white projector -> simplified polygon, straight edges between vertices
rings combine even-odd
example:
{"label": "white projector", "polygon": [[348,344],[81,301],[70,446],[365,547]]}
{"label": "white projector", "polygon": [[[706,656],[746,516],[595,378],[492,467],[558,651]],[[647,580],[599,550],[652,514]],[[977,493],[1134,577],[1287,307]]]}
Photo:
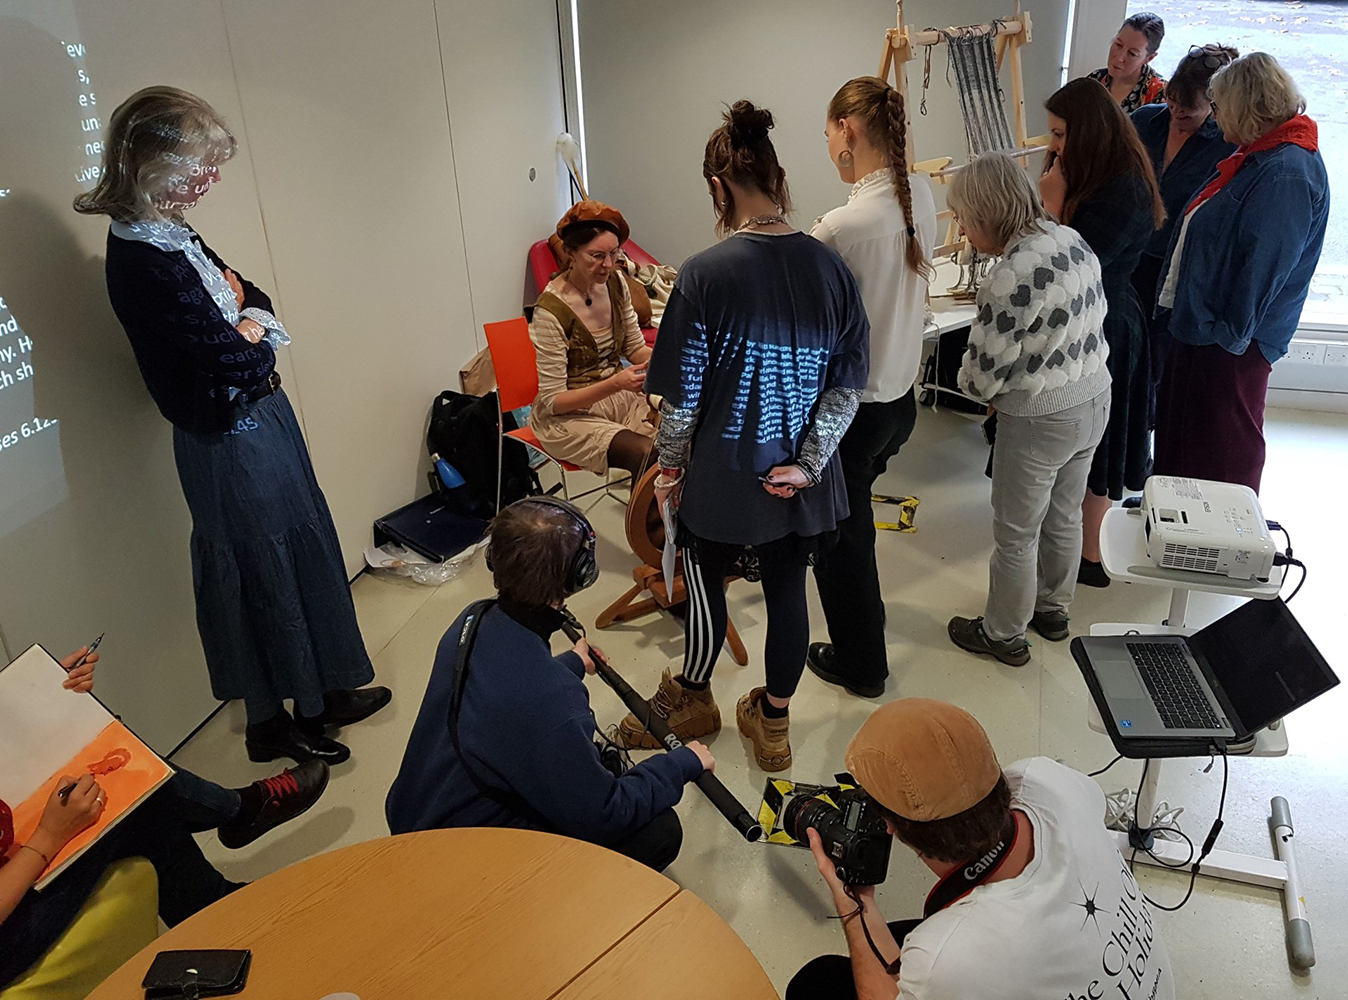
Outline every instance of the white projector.
{"label": "white projector", "polygon": [[1239,580],[1267,581],[1273,568],[1276,550],[1255,492],[1246,486],[1175,477],[1151,476],[1145,483],[1143,497],[1147,554],[1157,567],[1213,574]]}

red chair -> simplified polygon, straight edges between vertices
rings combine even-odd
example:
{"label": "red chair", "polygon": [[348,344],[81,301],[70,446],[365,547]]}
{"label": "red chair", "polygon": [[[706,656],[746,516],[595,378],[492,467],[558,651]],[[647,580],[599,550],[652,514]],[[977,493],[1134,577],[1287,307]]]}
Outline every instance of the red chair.
{"label": "red chair", "polygon": [[[537,241],[531,248],[528,257],[530,270],[534,281],[536,295],[540,294],[560,269],[560,264],[552,250],[548,239]],[[630,239],[622,248],[629,259],[639,264],[657,265],[660,263]],[[642,332],[648,346],[653,346],[657,331],[655,327],[643,328]]]}
{"label": "red chair", "polygon": [[535,350],[529,335],[528,323],[522,316],[514,319],[484,324],[484,330],[497,381],[498,413],[498,473],[497,510],[500,511],[502,464],[504,440],[508,437],[536,449],[558,467],[564,497],[570,500],[565,472],[582,471],[580,466],[551,457],[539,442],[532,428],[528,426],[509,431],[504,430],[504,413],[533,404],[538,394],[538,376]]}

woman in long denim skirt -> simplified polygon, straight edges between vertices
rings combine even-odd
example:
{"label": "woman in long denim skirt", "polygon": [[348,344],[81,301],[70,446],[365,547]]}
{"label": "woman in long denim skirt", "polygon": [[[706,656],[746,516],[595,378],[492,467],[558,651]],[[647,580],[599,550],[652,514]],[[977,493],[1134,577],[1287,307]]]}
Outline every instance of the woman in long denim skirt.
{"label": "woman in long denim skirt", "polygon": [[149,393],[174,428],[175,455],[183,492],[193,518],[191,548],[198,626],[216,698],[244,700],[247,714],[247,750],[255,762],[276,759],[346,761],[350,750],[327,735],[325,729],[359,722],[389,703],[389,689],[369,686],[374,674],[358,627],[336,532],[296,419],[275,368],[276,350],[290,341],[266,294],[230,269],[182,218],[207,193],[237,145],[220,116],[204,100],[172,87],[151,87],[132,95],[111,116],[102,172],[97,187],[75,199],[76,212],[110,216],[106,272],[111,305],[127,334]]}

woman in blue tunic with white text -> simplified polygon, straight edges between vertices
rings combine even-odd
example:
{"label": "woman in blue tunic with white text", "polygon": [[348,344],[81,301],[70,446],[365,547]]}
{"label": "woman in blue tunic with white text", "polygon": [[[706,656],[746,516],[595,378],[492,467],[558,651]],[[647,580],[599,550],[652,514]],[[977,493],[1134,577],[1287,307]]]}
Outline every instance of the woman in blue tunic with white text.
{"label": "woman in blue tunic with white text", "polygon": [[[350,751],[325,731],[367,718],[390,701],[388,688],[360,688],[374,677],[358,626],[335,530],[296,420],[275,368],[275,350],[290,341],[266,294],[228,268],[181,217],[215,184],[237,144],[223,121],[205,101],[173,87],[151,87],[130,96],[111,116],[102,172],[96,188],[74,200],[76,212],[111,217],[106,266],[109,295],[153,400],[174,427],[175,456],[183,492],[193,519],[191,547],[198,626],[216,698],[244,700],[248,719],[246,738],[250,759],[343,762]],[[293,718],[283,703],[294,700]]]}
{"label": "woman in blue tunic with white text", "polygon": [[[790,207],[784,174],[768,134],[774,123],[771,113],[740,100],[707,143],[703,168],[725,241],[686,260],[671,296],[648,369],[645,390],[663,397],[657,443],[661,468],[654,484],[660,503],[675,503],[688,598],[684,668],[677,678],[666,671],[651,706],[684,741],[717,731],[721,715],[708,686],[728,625],[723,582],[731,573],[761,577],[768,621],[764,655],[766,683],[744,695],[737,704],[737,724],[763,770],[779,771],[791,764],[787,708],[805,667],[809,633],[805,581],[811,557],[831,541],[849,509],[837,448],[858,408],[869,370],[869,322],[855,279],[837,252],[785,222]],[[618,729],[628,746],[651,746],[650,734],[630,713]]]}

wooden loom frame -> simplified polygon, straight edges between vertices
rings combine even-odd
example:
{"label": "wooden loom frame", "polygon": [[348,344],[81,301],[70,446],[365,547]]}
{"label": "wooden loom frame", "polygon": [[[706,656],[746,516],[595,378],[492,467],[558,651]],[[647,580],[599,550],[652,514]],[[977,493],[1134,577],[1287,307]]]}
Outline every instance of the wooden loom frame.
{"label": "wooden loom frame", "polygon": [[[916,30],[913,25],[904,23],[904,0],[897,0],[897,28],[887,29],[880,66],[876,76],[888,83],[893,76],[893,84],[903,97],[908,124],[905,153],[912,173],[924,173],[939,183],[945,184],[962,167],[954,165],[954,156],[941,156],[915,162],[911,106],[907,77],[907,64],[917,58],[916,47],[940,45],[947,40],[939,29]],[[1029,156],[1042,151],[1047,145],[1047,136],[1029,137],[1025,106],[1025,91],[1021,48],[1032,41],[1032,20],[1029,13],[1021,9],[1020,0],[1016,0],[1014,14],[997,25],[989,23],[969,27],[989,34],[996,29],[996,63],[999,74],[1009,56],[1012,97],[1012,126],[1017,147],[1010,154],[1024,162]],[[934,256],[943,256],[961,247],[965,241],[959,238],[953,219],[948,210],[939,214],[947,220],[946,245],[938,247]]]}

